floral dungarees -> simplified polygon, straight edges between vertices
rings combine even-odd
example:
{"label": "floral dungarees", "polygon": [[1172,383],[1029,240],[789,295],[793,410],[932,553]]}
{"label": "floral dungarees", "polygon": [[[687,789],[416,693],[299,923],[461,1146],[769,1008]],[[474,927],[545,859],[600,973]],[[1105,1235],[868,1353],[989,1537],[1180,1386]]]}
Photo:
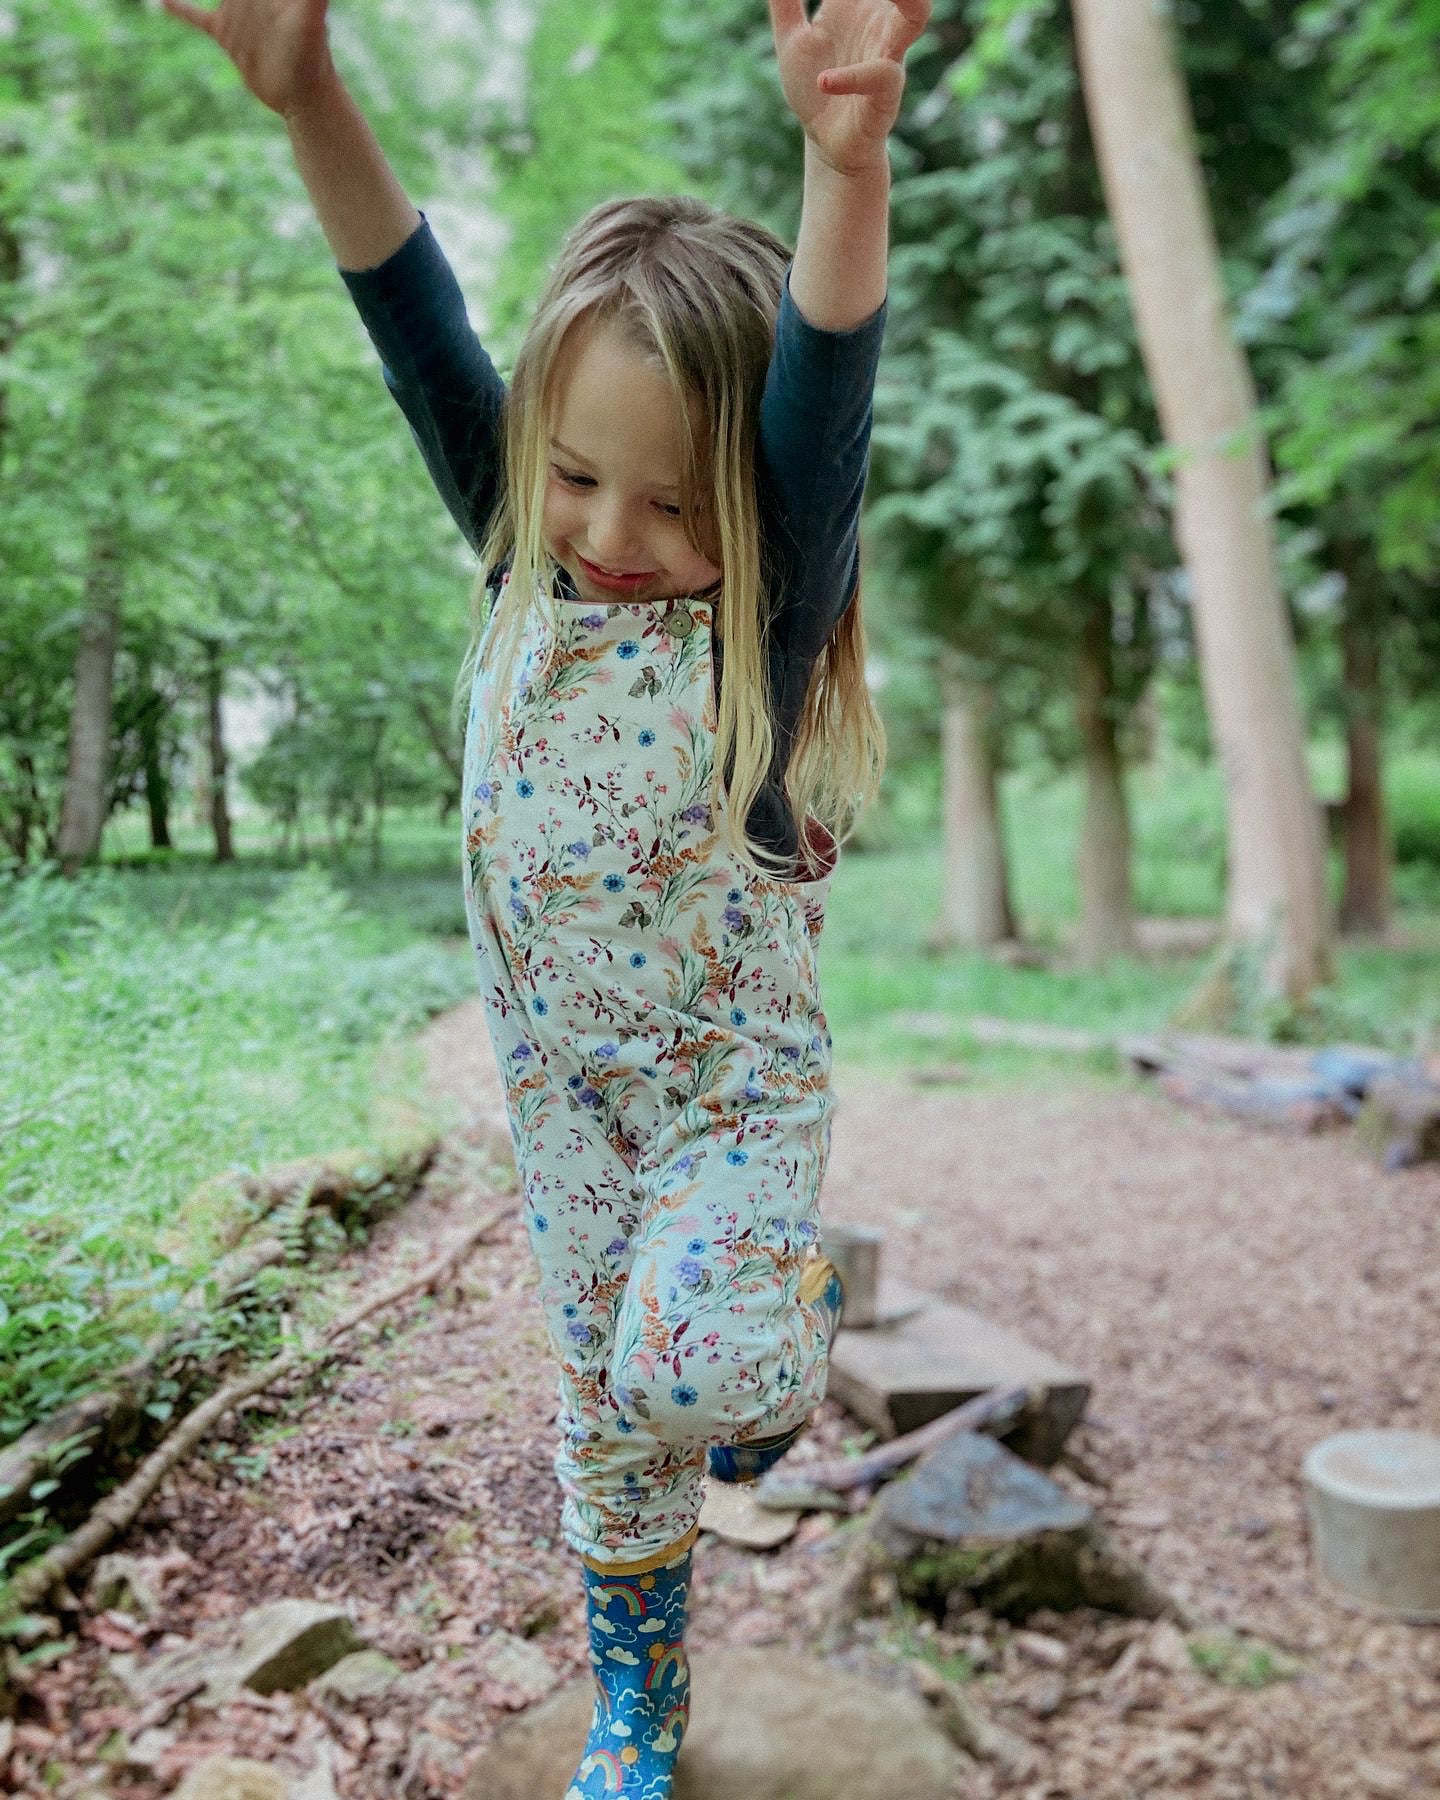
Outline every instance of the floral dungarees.
{"label": "floral dungarees", "polygon": [[465,901],[486,1011],[502,1078],[549,1338],[559,1361],[562,1532],[577,1552],[617,1566],[671,1546],[693,1527],[703,1495],[706,1445],[775,1434],[801,1421],[824,1395],[827,1345],[796,1296],[801,1266],[818,1233],[817,1200],[830,1146],[831,1051],[814,956],[835,860],[834,839],[813,821],[820,872],[797,882],[758,877],[721,846],[708,798],[716,717],[712,668],[713,601],[699,598],[596,604],[559,594],[557,634],[538,604],[531,610],[498,733],[487,728],[491,686],[482,643],[471,699],[464,763]]}

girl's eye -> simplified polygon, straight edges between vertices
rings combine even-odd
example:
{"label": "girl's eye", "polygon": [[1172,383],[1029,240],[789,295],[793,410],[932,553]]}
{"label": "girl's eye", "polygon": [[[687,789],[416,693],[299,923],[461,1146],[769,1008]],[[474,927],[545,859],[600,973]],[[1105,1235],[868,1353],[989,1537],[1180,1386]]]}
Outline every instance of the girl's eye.
{"label": "girl's eye", "polygon": [[[594,486],[593,479],[582,474],[565,470],[558,465],[551,465],[557,477],[568,485],[583,488]],[[659,510],[668,517],[678,519],[682,517],[682,510],[680,506],[667,503],[656,503]]]}

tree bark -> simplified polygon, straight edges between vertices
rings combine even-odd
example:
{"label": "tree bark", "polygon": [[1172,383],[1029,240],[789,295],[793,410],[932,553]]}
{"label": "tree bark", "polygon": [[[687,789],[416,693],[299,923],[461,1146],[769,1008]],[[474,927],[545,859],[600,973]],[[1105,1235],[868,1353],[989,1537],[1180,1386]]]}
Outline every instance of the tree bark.
{"label": "tree bark", "polygon": [[1346,733],[1347,789],[1342,816],[1344,881],[1339,917],[1342,933],[1383,936],[1391,922],[1391,848],[1383,786],[1382,625],[1366,580],[1370,574],[1357,554],[1341,561],[1346,583],[1340,630]]}
{"label": "tree bark", "polygon": [[164,703],[154,684],[151,664],[148,654],[142,657],[139,675],[140,701],[137,724],[141,740],[143,769],[152,848],[171,848],[172,844],[169,827],[170,782],[164,763],[160,729]]}
{"label": "tree bark", "polygon": [[1167,442],[1178,453],[1176,530],[1191,587],[1207,708],[1226,783],[1229,860],[1226,928],[1233,941],[1262,945],[1264,988],[1297,1004],[1331,972],[1321,825],[1307,772],[1293,639],[1276,574],[1273,535],[1264,503],[1269,481],[1249,371],[1230,330],[1214,231],[1203,187],[1188,99],[1161,9],[1151,0],[1071,0],[1087,108],[1144,358]]}
{"label": "tree bark", "polygon": [[[444,768],[454,787],[458,787],[462,777],[462,755],[453,733],[442,727],[423,694],[415,692],[410,695],[413,710],[438,759]],[[448,811],[449,797],[447,793],[446,805]]]}
{"label": "tree bark", "polygon": [[378,872],[383,866],[383,832],[386,801],[385,775],[382,751],[385,734],[385,726],[383,720],[378,729],[372,755],[372,778],[371,795],[372,817],[371,852],[371,868]]}
{"label": "tree bark", "polygon": [[1076,715],[1082,746],[1084,793],[1078,860],[1081,913],[1078,948],[1081,960],[1089,966],[1136,950],[1131,869],[1131,834],[1124,774],[1116,727],[1111,606],[1107,594],[1086,595],[1077,670]]}
{"label": "tree bark", "polygon": [[74,691],[69,732],[67,773],[55,853],[64,873],[71,874],[98,856],[108,805],[112,742],[114,669],[120,633],[122,575],[114,525],[107,519],[90,528],[85,604],[74,664]]}
{"label": "tree bark", "polygon": [[208,638],[204,641],[209,753],[209,810],[215,845],[215,858],[218,864],[234,861],[234,853],[227,790],[227,756],[223,733],[222,701],[224,673],[220,643]]}
{"label": "tree bark", "polygon": [[985,684],[963,673],[951,657],[942,668],[942,758],[944,862],[941,908],[930,946],[939,950],[959,946],[984,949],[1016,935],[1006,864],[995,766],[989,738],[990,696]]}

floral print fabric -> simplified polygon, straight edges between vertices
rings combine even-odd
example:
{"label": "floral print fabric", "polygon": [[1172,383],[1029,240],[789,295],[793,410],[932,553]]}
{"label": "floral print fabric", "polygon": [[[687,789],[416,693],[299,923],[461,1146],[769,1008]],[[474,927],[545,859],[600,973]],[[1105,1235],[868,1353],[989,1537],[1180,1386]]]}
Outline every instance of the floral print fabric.
{"label": "floral print fabric", "polygon": [[497,729],[488,726],[492,685],[482,642],[464,746],[465,900],[489,1027],[500,1068],[550,1342],[560,1365],[558,1474],[566,1540],[593,1560],[622,1564],[671,1546],[693,1526],[703,1493],[706,1445],[774,1434],[802,1421],[824,1394],[827,1346],[818,1317],[796,1301],[801,1268],[818,1234],[817,1200],[830,1145],[831,1042],[818,992],[815,951],[834,865],[834,841],[815,825],[825,859],[800,881],[758,876],[722,847],[708,800],[715,723],[710,600],[593,603],[558,595],[559,630],[534,606]]}

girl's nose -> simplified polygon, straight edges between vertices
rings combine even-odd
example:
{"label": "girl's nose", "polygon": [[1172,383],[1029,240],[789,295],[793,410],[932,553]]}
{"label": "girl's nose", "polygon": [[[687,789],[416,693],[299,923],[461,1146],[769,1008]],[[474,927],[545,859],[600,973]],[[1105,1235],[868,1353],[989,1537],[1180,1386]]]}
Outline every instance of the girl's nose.
{"label": "girl's nose", "polygon": [[589,536],[597,560],[621,563],[636,547],[635,536],[623,507],[617,504],[609,507],[600,506],[592,517]]}

